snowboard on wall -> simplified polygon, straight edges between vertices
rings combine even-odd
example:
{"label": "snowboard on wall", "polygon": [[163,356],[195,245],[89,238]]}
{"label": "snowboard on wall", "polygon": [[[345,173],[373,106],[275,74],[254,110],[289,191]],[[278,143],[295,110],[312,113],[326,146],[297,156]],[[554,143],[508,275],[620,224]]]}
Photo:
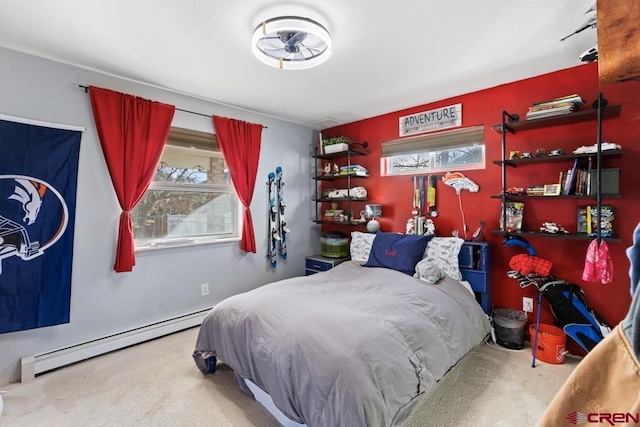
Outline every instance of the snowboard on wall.
{"label": "snowboard on wall", "polygon": [[284,198],[284,189],[283,172],[282,167],[278,166],[275,175],[278,204],[278,229],[280,240],[280,254],[283,259],[287,259],[287,234],[289,231],[285,217],[285,208],[286,206]]}
{"label": "snowboard on wall", "polygon": [[278,234],[278,209],[276,205],[277,193],[276,180],[276,176],[274,172],[270,172],[268,176],[268,180],[267,184],[268,188],[268,198],[269,202],[268,215],[268,225],[269,229],[268,234],[268,247],[269,245],[268,255],[272,268],[276,268],[277,264],[277,241],[281,239]]}

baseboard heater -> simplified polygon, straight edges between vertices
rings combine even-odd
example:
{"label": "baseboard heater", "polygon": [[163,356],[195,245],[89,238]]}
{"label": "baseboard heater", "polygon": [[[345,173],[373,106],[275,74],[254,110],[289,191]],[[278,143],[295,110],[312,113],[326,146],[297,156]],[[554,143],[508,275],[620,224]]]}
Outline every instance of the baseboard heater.
{"label": "baseboard heater", "polygon": [[117,350],[199,325],[211,308],[157,322],[148,325],[96,339],[35,355],[21,357],[21,382],[25,383],[33,381],[36,375],[93,357]]}

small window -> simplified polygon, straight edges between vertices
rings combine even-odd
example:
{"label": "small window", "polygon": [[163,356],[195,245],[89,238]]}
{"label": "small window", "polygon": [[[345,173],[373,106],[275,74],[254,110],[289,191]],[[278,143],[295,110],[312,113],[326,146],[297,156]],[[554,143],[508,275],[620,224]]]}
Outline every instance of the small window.
{"label": "small window", "polygon": [[476,126],[467,128],[441,132],[409,138],[386,142],[382,144],[382,153],[381,158],[383,175],[391,175],[414,174],[460,170],[480,169],[485,168],[485,157],[484,126]]}
{"label": "small window", "polygon": [[133,223],[136,248],[198,243],[239,237],[238,197],[231,183],[226,165],[218,147],[215,135],[182,129],[172,128],[152,182],[145,194],[131,213]]}

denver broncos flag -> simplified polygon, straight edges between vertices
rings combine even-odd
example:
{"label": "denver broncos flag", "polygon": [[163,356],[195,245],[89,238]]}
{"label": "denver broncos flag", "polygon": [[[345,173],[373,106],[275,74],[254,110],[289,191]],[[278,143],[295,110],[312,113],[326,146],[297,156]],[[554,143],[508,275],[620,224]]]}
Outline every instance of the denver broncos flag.
{"label": "denver broncos flag", "polygon": [[81,131],[11,121],[0,115],[0,208],[0,333],[16,331],[48,326],[69,322],[74,223],[78,161]]}

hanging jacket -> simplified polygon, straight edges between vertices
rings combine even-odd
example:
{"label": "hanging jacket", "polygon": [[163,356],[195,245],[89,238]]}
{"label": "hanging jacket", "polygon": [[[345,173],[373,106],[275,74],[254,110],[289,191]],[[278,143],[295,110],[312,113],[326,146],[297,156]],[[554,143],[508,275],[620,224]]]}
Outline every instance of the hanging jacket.
{"label": "hanging jacket", "polygon": [[633,245],[628,248],[626,252],[631,265],[629,274],[631,281],[631,285],[632,303],[629,311],[622,323],[622,327],[629,341],[638,360],[640,360],[640,286],[638,286],[640,281],[640,222],[636,227],[633,237]]}

